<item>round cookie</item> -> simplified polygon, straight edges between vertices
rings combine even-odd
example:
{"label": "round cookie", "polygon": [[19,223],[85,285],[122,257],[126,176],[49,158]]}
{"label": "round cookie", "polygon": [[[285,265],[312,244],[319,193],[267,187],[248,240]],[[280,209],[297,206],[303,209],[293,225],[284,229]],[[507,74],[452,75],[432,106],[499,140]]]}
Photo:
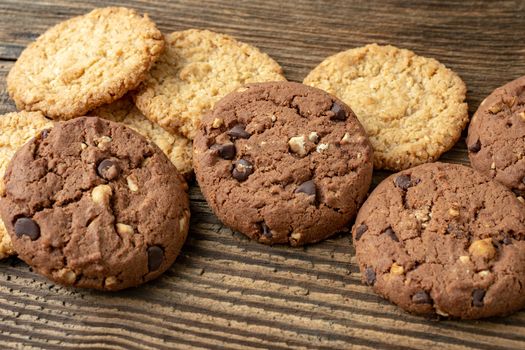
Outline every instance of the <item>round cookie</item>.
{"label": "round cookie", "polygon": [[172,133],[178,132],[193,140],[200,123],[201,115],[212,108],[219,99],[246,83],[286,80],[278,63],[255,47],[238,41],[229,36],[205,30],[191,29],[179,32],[174,32],[166,36],[166,50],[141,86],[135,96],[135,103],[145,116]]}
{"label": "round cookie", "polygon": [[100,107],[90,112],[90,114],[96,116],[109,120],[122,123],[136,131],[148,139],[154,142],[168,157],[175,166],[179,172],[187,178],[191,178],[193,173],[192,160],[192,144],[190,140],[178,134],[171,134],[145,117],[135,106],[130,96],[126,95],[125,97],[111,104]]}
{"label": "round cookie", "polygon": [[343,229],[353,219],[369,188],[372,174],[372,149],[364,130],[349,107],[336,98],[320,90],[297,83],[285,82],[273,82],[247,85],[238,91],[230,94],[217,103],[211,113],[203,117],[202,125],[194,141],[194,164],[196,176],[203,194],[212,209],[223,223],[253,239],[265,244],[288,243],[293,246],[319,241]]}
{"label": "round cookie", "polygon": [[383,181],[372,193],[359,211],[352,231],[357,260],[365,283],[373,286],[374,291],[411,313],[430,315],[434,314],[466,319],[472,319],[509,314],[525,306],[525,295],[522,287],[525,283],[525,206],[509,191],[503,186],[465,166],[441,163],[423,165],[392,175]]}
{"label": "round cookie", "polygon": [[69,286],[107,290],[117,290],[138,285],[157,277],[173,263],[187,235],[189,220],[189,203],[186,184],[173,165],[159,148],[134,131],[120,124],[93,117],[83,117],[56,124],[50,131],[41,134],[22,147],[13,157],[5,175],[5,192],[0,203],[1,214],[19,257],[40,273],[54,281]]}
{"label": "round cookie", "polygon": [[162,35],[147,15],[142,16],[130,9],[114,7],[96,9],[85,15],[73,18],[58,24],[47,31],[23,51],[7,77],[8,92],[20,110],[43,111],[45,115],[54,119],[68,119],[83,115],[94,108],[118,99],[128,91],[137,87],[163,50],[164,42]]}
{"label": "round cookie", "polygon": [[[23,111],[10,113],[0,116],[0,130],[3,130],[0,134],[0,196],[4,191],[4,185],[3,178],[9,162],[17,150],[28,141],[39,133],[44,129],[52,127],[53,123],[47,119],[39,112],[25,112]],[[11,240],[2,221],[0,219],[0,259],[16,254],[12,247]]]}
{"label": "round cookie", "polygon": [[374,149],[374,168],[379,169],[400,170],[438,159],[440,155],[451,148],[458,140],[468,121],[466,98],[466,86],[459,76],[434,59],[418,56],[411,51],[390,46],[371,45],[348,50],[329,57],[312,70],[304,80],[304,83],[324,90],[337,96],[351,107],[366,130]]}
{"label": "round cookie", "polygon": [[468,130],[467,144],[469,157],[473,168],[503,184],[511,189],[520,196],[525,196],[525,75],[496,89],[482,102],[473,117]]}

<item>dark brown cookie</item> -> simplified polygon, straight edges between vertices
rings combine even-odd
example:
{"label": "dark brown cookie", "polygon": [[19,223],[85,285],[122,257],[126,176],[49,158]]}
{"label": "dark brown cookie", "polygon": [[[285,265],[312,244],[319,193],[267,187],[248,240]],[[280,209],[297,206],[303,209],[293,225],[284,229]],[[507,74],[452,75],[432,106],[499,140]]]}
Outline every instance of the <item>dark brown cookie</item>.
{"label": "dark brown cookie", "polygon": [[505,187],[465,166],[440,163],[432,163],[406,170],[388,177],[371,194],[360,210],[352,231],[357,260],[365,283],[372,286],[374,291],[408,311],[419,314],[433,314],[470,319],[509,314],[525,306],[525,220],[525,206]]}
{"label": "dark brown cookie", "polygon": [[123,125],[92,117],[85,117],[58,124],[27,143],[16,153],[9,165],[5,177],[5,191],[1,200],[2,216],[19,257],[48,278],[65,285],[106,290],[117,290],[141,284],[158,276],[173,263],[187,235],[189,220],[189,204],[186,183],[160,149],[132,130]]}
{"label": "dark brown cookie", "polygon": [[320,90],[297,83],[283,82],[274,82],[249,85],[227,96],[217,103],[213,111],[203,118],[202,125],[194,142],[194,163],[196,175],[202,191],[209,204],[218,217],[227,225],[262,243],[288,243],[294,246],[321,240],[344,228],[355,215],[369,188],[372,172],[372,150],[364,130],[349,107],[336,98]]}
{"label": "dark brown cookie", "polygon": [[521,196],[525,195],[525,75],[497,89],[482,102],[473,117],[468,130],[467,145],[472,166],[477,170],[512,189]]}

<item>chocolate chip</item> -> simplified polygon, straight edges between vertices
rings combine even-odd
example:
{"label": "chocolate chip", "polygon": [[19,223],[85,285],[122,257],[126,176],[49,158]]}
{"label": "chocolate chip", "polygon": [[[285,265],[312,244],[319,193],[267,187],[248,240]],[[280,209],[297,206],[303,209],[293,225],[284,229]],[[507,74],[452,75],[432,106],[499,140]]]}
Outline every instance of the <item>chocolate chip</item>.
{"label": "chocolate chip", "polygon": [[246,139],[250,137],[251,135],[250,133],[246,131],[244,126],[240,124],[237,124],[228,131],[226,133],[231,137],[235,139],[241,138]]}
{"label": "chocolate chip", "polygon": [[266,222],[261,222],[260,224],[260,228],[263,236],[270,237],[272,237],[272,233],[270,229],[265,223]]}
{"label": "chocolate chip", "polygon": [[506,236],[505,238],[504,236],[503,243],[505,245],[510,245],[512,242],[512,238],[508,236]]}
{"label": "chocolate chip", "polygon": [[477,307],[481,307],[484,305],[484,301],[483,300],[485,296],[486,292],[485,290],[481,289],[474,289],[472,295],[472,302],[473,306]]}
{"label": "chocolate chip", "polygon": [[362,224],[356,228],[355,233],[354,239],[357,241],[361,238],[363,234],[367,231],[368,227],[366,224]]}
{"label": "chocolate chip", "polygon": [[23,235],[27,236],[33,241],[40,237],[40,229],[37,223],[33,220],[29,218],[18,218],[15,223],[14,228],[17,237],[21,237]]}
{"label": "chocolate chip", "polygon": [[164,259],[164,252],[162,248],[158,246],[152,246],[147,249],[148,256],[148,268],[150,272],[153,271],[157,270],[161,265]]}
{"label": "chocolate chip", "polygon": [[406,191],[406,190],[412,186],[412,183],[410,175],[401,174],[403,175],[399,175],[395,180],[395,185],[399,188]]}
{"label": "chocolate chip", "polygon": [[316,193],[316,188],[314,180],[309,180],[299,185],[295,191],[295,193],[304,193],[310,196],[311,195],[315,195]]}
{"label": "chocolate chip", "polygon": [[369,285],[374,285],[376,281],[376,274],[374,270],[372,268],[368,267],[365,270],[364,274],[365,278],[365,283]]}
{"label": "chocolate chip", "polygon": [[399,242],[399,240],[394,231],[391,227],[389,227],[383,232],[393,240],[397,242]]}
{"label": "chocolate chip", "polygon": [[114,179],[118,177],[120,173],[120,169],[118,165],[114,160],[108,159],[103,159],[99,164],[97,168],[98,175],[105,179],[109,181]]}
{"label": "chocolate chip", "polygon": [[481,144],[479,138],[476,142],[468,146],[468,150],[473,153],[476,153],[480,151],[481,149]]}
{"label": "chocolate chip", "polygon": [[424,291],[418,291],[420,292],[416,292],[412,297],[412,302],[414,302],[416,304],[432,304],[432,300],[428,293]]}
{"label": "chocolate chip", "polygon": [[216,144],[212,146],[212,149],[217,151],[219,156],[224,159],[230,160],[234,158],[235,157],[236,151],[235,147],[233,143],[227,143],[229,144],[224,144],[222,145]]}
{"label": "chocolate chip", "polygon": [[244,159],[240,159],[234,163],[234,167],[232,172],[232,176],[239,181],[245,181],[253,172],[253,165],[248,161]]}
{"label": "chocolate chip", "polygon": [[331,119],[336,120],[343,121],[347,119],[347,115],[345,111],[342,106],[335,102],[334,102],[331,108],[331,113],[332,111],[333,115],[331,118]]}

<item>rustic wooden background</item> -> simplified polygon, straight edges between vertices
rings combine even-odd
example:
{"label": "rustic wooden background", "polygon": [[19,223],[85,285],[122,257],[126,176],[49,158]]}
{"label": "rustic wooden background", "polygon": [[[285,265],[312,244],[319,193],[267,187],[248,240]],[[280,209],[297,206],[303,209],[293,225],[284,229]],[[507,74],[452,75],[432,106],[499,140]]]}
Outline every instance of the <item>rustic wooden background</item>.
{"label": "rustic wooden background", "polygon": [[[525,349],[525,311],[508,317],[472,322],[430,320],[409,315],[375,295],[361,283],[349,234],[343,234],[322,243],[301,248],[269,247],[252,242],[222,226],[208,208],[197,187],[191,189],[193,216],[190,237],[176,263],[163,277],[142,287],[114,294],[69,289],[54,285],[31,272],[29,267],[17,259],[0,262],[0,348],[94,348],[98,349],[211,348],[234,349],[258,348],[279,349],[291,348],[456,349]],[[175,2],[143,0],[127,2],[127,6],[149,13],[162,31],[167,32],[194,27],[211,29],[233,35],[266,51],[282,65],[289,80],[299,81],[325,57],[342,50],[372,42],[387,43],[411,49],[420,54],[436,58],[459,73],[468,86],[470,114],[476,109],[482,99],[496,87],[525,73],[525,1],[403,1],[278,1],[272,0],[228,2],[188,0]],[[62,1],[0,0],[0,113],[15,110],[5,91],[5,76],[24,47],[53,24],[98,6],[123,4],[116,1]],[[463,138],[442,160],[468,164]],[[387,174],[378,172],[374,178],[376,183]]]}

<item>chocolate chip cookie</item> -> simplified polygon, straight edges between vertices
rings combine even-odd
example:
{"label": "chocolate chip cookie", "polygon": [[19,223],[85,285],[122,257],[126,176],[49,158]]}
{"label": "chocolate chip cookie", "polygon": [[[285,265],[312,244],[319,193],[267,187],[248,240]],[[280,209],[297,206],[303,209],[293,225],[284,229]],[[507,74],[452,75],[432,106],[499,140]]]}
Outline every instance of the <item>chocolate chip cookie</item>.
{"label": "chocolate chip cookie", "polygon": [[[53,123],[44,117],[42,113],[38,112],[23,112],[13,112],[0,116],[0,196],[4,191],[4,185],[3,178],[9,162],[11,158],[20,147],[43,130],[52,127]],[[2,221],[0,219],[0,259],[16,254],[12,246],[11,240]]]}
{"label": "chocolate chip cookie", "polygon": [[352,231],[357,260],[365,283],[373,287],[374,291],[406,310],[417,314],[438,315],[469,319],[509,314],[525,307],[525,206],[505,187],[468,167],[452,164],[434,163],[419,166],[393,175],[384,180],[372,193],[359,211]]}
{"label": "chocolate chip cookie", "polygon": [[305,79],[304,83],[324,90],[340,98],[353,109],[366,130],[374,149],[374,166],[378,169],[401,170],[437,159],[457,142],[468,121],[468,109],[465,101],[467,88],[459,76],[435,59],[420,56],[409,50],[399,48],[389,45],[371,44],[341,52],[327,58],[311,71]]}
{"label": "chocolate chip cookie", "polygon": [[364,130],[349,107],[338,99],[318,89],[292,82],[273,82],[248,85],[228,95],[217,103],[212,112],[203,117],[202,125],[194,141],[194,164],[197,180],[206,199],[215,213],[225,224],[264,244],[287,243],[293,246],[319,241],[341,230],[352,220],[370,185],[372,172],[372,149]]}
{"label": "chocolate chip cookie", "polygon": [[45,115],[54,119],[69,119],[83,115],[92,109],[118,99],[138,85],[163,51],[165,43],[161,33],[147,15],[140,15],[136,11],[121,7],[97,8],[87,14],[64,21],[49,29],[26,48],[17,60],[7,78],[8,91],[19,109],[30,111],[42,111]]}
{"label": "chocolate chip cookie", "polygon": [[0,206],[2,217],[19,257],[40,273],[54,281],[69,286],[107,290],[117,290],[141,284],[158,276],[173,263],[187,235],[189,220],[189,204],[186,184],[173,165],[159,148],[134,131],[120,124],[93,117],[82,117],[67,122],[57,123],[53,129],[41,133],[21,148],[12,159],[5,174],[5,191],[2,195]]}
{"label": "chocolate chip cookie", "polygon": [[469,127],[467,142],[469,157],[472,165],[475,169],[507,186],[521,196],[525,196],[525,76],[496,89],[482,102],[473,117]]}

